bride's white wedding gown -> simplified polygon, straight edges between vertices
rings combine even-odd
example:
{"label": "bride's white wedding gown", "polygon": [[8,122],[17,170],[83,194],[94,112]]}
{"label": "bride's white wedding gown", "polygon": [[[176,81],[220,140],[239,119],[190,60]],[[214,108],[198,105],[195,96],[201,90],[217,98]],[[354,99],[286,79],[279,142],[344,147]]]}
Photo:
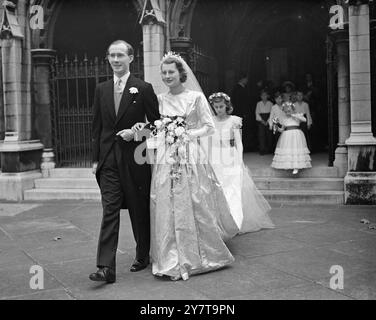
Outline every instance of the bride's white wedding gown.
{"label": "bride's white wedding gown", "polygon": [[[189,159],[188,164],[182,164],[182,175],[177,183],[170,178],[171,165],[162,161],[154,165],[151,186],[151,211],[151,248],[152,274],[160,276],[165,275],[175,279],[188,279],[190,275],[218,269],[233,262],[234,258],[223,241],[237,234],[239,230],[232,216],[224,193],[211,165],[204,161],[205,153],[196,141],[190,141],[187,147],[187,152]],[[205,125],[214,129],[214,123],[207,100],[203,94],[195,91],[186,90],[176,95],[165,93],[158,96],[161,115],[170,116],[180,116],[185,118],[188,128],[193,130],[201,128]],[[160,147],[157,151],[157,160],[161,159],[171,150]]]}

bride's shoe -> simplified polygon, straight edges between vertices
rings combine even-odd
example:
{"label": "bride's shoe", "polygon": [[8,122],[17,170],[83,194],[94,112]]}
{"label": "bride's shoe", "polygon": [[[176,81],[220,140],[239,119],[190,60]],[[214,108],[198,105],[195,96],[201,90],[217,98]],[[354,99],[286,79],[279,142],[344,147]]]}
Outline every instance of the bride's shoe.
{"label": "bride's shoe", "polygon": [[170,276],[170,279],[173,281],[177,281],[182,277],[178,276]]}
{"label": "bride's shoe", "polygon": [[172,281],[176,281],[181,279],[185,281],[189,279],[188,273],[183,273],[182,275],[176,276],[171,276],[170,278]]}

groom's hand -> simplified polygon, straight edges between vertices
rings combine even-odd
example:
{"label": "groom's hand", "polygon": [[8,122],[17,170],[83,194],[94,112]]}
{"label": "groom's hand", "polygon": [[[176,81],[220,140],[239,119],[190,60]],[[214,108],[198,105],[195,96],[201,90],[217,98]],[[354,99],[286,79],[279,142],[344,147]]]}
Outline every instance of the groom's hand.
{"label": "groom's hand", "polygon": [[132,129],[125,129],[120,131],[115,135],[120,136],[121,136],[123,140],[127,141],[128,142],[134,139],[134,133]]}

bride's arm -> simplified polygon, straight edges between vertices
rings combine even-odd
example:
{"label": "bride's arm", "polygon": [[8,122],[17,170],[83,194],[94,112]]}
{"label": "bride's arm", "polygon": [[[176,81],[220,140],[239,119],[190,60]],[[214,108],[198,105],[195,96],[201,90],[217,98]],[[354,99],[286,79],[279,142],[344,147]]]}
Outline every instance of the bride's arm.
{"label": "bride's arm", "polygon": [[211,114],[209,105],[204,95],[200,94],[197,98],[196,102],[197,104],[196,109],[197,107],[198,112],[199,120],[201,124],[201,127],[196,129],[192,129],[188,131],[190,137],[193,138],[202,137],[214,134],[215,130],[215,126],[213,118]]}

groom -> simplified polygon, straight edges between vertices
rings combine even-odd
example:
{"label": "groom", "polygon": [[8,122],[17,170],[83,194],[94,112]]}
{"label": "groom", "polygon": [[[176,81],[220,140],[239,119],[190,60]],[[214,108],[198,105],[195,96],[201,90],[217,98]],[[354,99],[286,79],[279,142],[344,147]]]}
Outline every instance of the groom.
{"label": "groom", "polygon": [[117,40],[109,46],[107,56],[113,72],[113,78],[98,85],[95,92],[93,111],[92,133],[93,155],[93,170],[100,188],[103,211],[103,215],[98,244],[97,255],[97,272],[90,274],[89,278],[94,281],[102,281],[110,283],[116,282],[116,254],[118,243],[120,215],[120,209],[128,209],[136,244],[136,257],[129,271],[136,272],[145,268],[149,263],[150,235],[150,210],[149,212],[151,171],[150,165],[146,163],[141,164],[136,162],[133,151],[143,142],[134,140],[134,133],[131,129],[137,122],[145,122],[145,116],[151,123],[159,118],[158,101],[151,85],[133,76],[129,71],[129,67],[134,57],[133,47],[125,41]]}

